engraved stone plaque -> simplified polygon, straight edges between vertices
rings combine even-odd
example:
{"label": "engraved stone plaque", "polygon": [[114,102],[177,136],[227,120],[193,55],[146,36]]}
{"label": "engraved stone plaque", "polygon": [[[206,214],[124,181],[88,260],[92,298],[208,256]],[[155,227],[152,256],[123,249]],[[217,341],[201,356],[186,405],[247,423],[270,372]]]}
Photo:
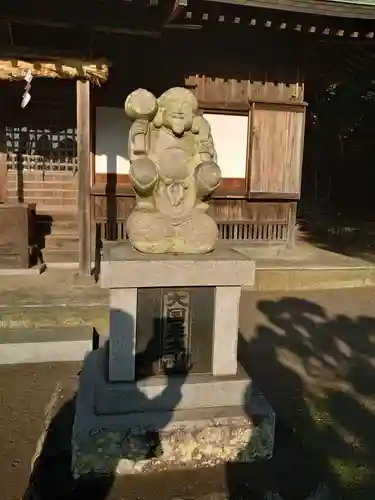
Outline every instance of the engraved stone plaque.
{"label": "engraved stone plaque", "polygon": [[192,288],[144,288],[138,290],[137,324],[136,343],[136,378],[142,378],[155,375],[167,374],[192,373],[212,373],[212,358],[214,307],[215,287],[196,287]]}
{"label": "engraved stone plaque", "polygon": [[161,346],[161,369],[167,373],[169,370],[176,371],[183,371],[185,367],[189,367],[190,362],[191,328],[191,304],[189,291],[185,290],[176,290],[168,291],[168,289],[162,291],[163,314]]}

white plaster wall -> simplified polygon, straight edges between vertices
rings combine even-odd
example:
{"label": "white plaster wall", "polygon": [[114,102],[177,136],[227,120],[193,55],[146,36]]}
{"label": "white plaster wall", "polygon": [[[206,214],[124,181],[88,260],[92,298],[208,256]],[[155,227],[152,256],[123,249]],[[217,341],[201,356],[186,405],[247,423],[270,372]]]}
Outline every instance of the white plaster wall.
{"label": "white plaster wall", "polygon": [[[105,107],[96,107],[96,144],[95,167],[96,173],[109,173],[128,174],[130,166],[127,148],[129,131],[132,122],[125,114],[123,108]],[[212,113],[203,114],[210,124],[218,158],[218,162],[224,178],[246,178],[247,141],[248,137],[248,116],[232,115]]]}
{"label": "white plaster wall", "polygon": [[128,137],[131,124],[131,120],[126,116],[123,108],[107,107],[96,107],[96,144],[95,167],[96,173],[107,173],[128,174],[130,165],[128,158]]}
{"label": "white plaster wall", "polygon": [[223,178],[246,178],[246,172],[247,147],[248,135],[248,116],[213,113],[204,113],[204,116],[211,125],[211,131],[217,153],[218,163],[221,169]]}

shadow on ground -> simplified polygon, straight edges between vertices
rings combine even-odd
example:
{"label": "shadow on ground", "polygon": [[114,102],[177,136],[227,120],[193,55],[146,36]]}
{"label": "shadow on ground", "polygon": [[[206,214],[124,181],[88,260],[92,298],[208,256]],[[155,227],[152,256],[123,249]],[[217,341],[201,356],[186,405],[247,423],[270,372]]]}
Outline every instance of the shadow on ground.
{"label": "shadow on ground", "polygon": [[34,468],[29,487],[22,500],[32,500],[31,492],[38,491],[37,500],[76,500],[80,499],[101,500],[160,500],[184,499],[235,500],[263,500],[266,491],[278,492],[284,500],[304,500],[322,483],[329,485],[332,493],[330,500],[368,500],[375,497],[375,403],[373,387],[375,383],[375,318],[362,316],[331,315],[317,303],[296,297],[287,297],[276,300],[256,300],[257,294],[245,293],[243,299],[243,315],[239,345],[240,363],[272,405],[277,415],[277,424],[275,454],[273,459],[246,465],[230,464],[216,468],[130,476],[115,480],[112,475],[101,477],[87,477],[79,484],[74,484],[70,474],[71,449],[70,442],[75,400],[68,401],[57,414],[50,425],[42,452]]}
{"label": "shadow on ground", "polygon": [[48,428],[42,450],[34,465],[28,487],[23,496],[22,500],[83,500],[87,498],[98,500],[106,499],[113,481],[112,476],[86,477],[75,483],[71,473],[71,440],[75,409],[75,399],[69,399],[57,412]]}
{"label": "shadow on ground", "polygon": [[[140,438],[129,432],[123,432],[116,444],[102,438],[101,432],[108,429],[99,428],[95,413],[95,392],[94,385],[98,377],[98,369],[103,368],[103,378],[108,371],[108,341],[101,347],[96,332],[94,331],[93,351],[85,358],[80,376],[80,389],[75,397],[65,402],[52,418],[51,423],[46,430],[42,448],[35,461],[28,486],[22,500],[102,500],[108,499],[115,479],[116,469],[120,457],[135,462],[160,456],[162,452],[159,428],[148,431]],[[142,391],[132,394],[139,406],[149,410],[170,407],[172,411],[178,404],[182,396],[181,389],[190,371],[190,365],[179,366],[177,362],[172,368],[162,358],[160,335],[162,318],[151,316],[153,326],[142,350],[136,354],[136,367],[138,363],[142,369],[136,370],[137,381],[142,380],[158,373],[166,376],[168,382],[173,372],[179,375],[173,383],[167,383],[165,388],[150,401]],[[113,308],[110,312],[112,322],[125,331],[133,331],[133,318],[121,310]],[[72,436],[75,440],[75,446],[79,451],[75,453],[76,465],[81,475],[78,481],[74,479],[71,468],[73,455]],[[166,427],[170,420],[170,412],[162,412],[164,418],[160,420],[160,429]],[[173,327],[180,329],[183,318],[176,318]],[[155,490],[151,489],[148,498],[152,499]],[[101,454],[95,455],[101,446]],[[80,418],[75,418],[76,409]],[[175,345],[177,349],[181,350],[181,346]],[[123,498],[122,492],[118,499]]]}
{"label": "shadow on ground", "polygon": [[349,216],[333,215],[328,212],[320,216],[315,215],[301,216],[298,222],[298,233],[299,239],[323,250],[350,257],[361,259],[371,263],[375,263],[375,225],[373,218],[369,221],[360,218],[352,220]]}
{"label": "shadow on ground", "polygon": [[[247,341],[240,334],[239,351],[241,364],[260,388],[276,411],[278,422],[275,456],[264,468],[270,479],[268,487],[277,490],[285,500],[301,499],[310,491],[315,489],[317,482],[326,482],[332,490],[332,497],[354,500],[367,500],[375,497],[375,403],[373,387],[375,383],[375,318],[363,316],[351,318],[344,315],[329,315],[324,308],[313,302],[299,298],[287,297],[280,300],[261,300],[255,305],[263,320]],[[236,466],[228,466],[228,487],[233,499],[237,498],[234,477]],[[249,312],[248,302],[251,296],[244,297]]]}

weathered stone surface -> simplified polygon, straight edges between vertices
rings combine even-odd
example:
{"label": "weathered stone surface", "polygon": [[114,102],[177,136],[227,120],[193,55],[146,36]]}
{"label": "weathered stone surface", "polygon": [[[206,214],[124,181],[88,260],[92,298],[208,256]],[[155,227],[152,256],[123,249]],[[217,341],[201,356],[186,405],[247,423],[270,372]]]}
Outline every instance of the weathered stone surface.
{"label": "weathered stone surface", "polygon": [[135,365],[134,361],[136,341],[137,289],[135,288],[120,288],[110,290],[110,309],[109,313],[110,317],[109,353],[108,368],[109,380],[114,382],[119,381],[130,381],[134,380],[135,370]]}
{"label": "weathered stone surface", "polygon": [[127,432],[113,432],[107,429],[103,429],[93,434],[84,442],[73,441],[73,470],[76,477],[86,474],[93,473],[101,474],[116,471],[117,474],[132,474],[149,471],[159,471],[185,467],[193,468],[199,466],[207,467],[227,462],[238,462],[249,463],[260,458],[271,458],[273,451],[273,443],[274,423],[273,418],[264,419],[261,425],[257,427],[247,417],[233,417],[213,420],[202,428],[201,422],[191,426],[184,426],[154,433],[134,427]]}
{"label": "weathered stone surface", "polygon": [[[275,417],[274,413],[259,391],[254,389],[249,380],[242,380],[242,386],[248,389],[242,394],[234,394],[235,398],[231,400],[232,406],[228,406],[228,398],[222,407],[207,406],[209,402],[206,397],[206,405],[198,398],[192,400],[187,409],[176,410],[180,396],[176,392],[175,383],[167,389],[174,394],[175,402],[171,401],[165,406],[158,405],[158,401],[162,395],[153,393],[148,395],[148,411],[124,411],[119,414],[102,415],[97,412],[96,406],[102,398],[97,396],[95,389],[96,379],[105,377],[101,369],[100,358],[105,352],[102,348],[87,357],[81,376],[79,389],[76,400],[76,412],[72,436],[72,463],[75,476],[93,473],[99,474],[117,471],[119,473],[134,473],[152,470],[162,470],[179,467],[211,466],[218,463],[231,461],[250,462],[259,458],[268,458],[272,456],[274,439]],[[228,379],[217,379],[218,384],[228,385]],[[238,393],[238,388],[229,392]],[[171,376],[169,384],[175,381]]]}
{"label": "weathered stone surface", "polygon": [[129,175],[137,195],[136,209],[127,220],[127,232],[131,243],[138,251],[146,253],[187,253],[196,254],[207,253],[213,250],[218,236],[217,224],[207,213],[208,205],[203,201],[220,185],[221,171],[216,162],[216,154],[213,140],[208,122],[198,114],[198,104],[196,98],[189,90],[177,87],[168,90],[157,99],[145,89],[138,89],[129,95],[125,103],[125,111],[134,122],[129,135],[129,154],[131,165]]}
{"label": "weathered stone surface", "polygon": [[211,375],[196,375],[166,377],[160,376],[150,378],[136,383],[120,382],[113,384],[103,379],[97,380],[92,380],[95,392],[95,410],[98,415],[128,415],[127,420],[132,412],[136,414],[143,412],[157,412],[177,410],[188,410],[194,408],[215,408],[227,406],[242,406],[251,388],[251,383],[248,379],[234,378],[216,378]]}
{"label": "weathered stone surface", "polygon": [[104,288],[148,288],[210,286],[230,286],[253,287],[255,279],[255,262],[247,259],[234,250],[224,246],[219,246],[214,253],[207,255],[148,255],[140,253],[134,250],[128,242],[104,242],[104,254],[101,266],[101,278],[100,285]]}

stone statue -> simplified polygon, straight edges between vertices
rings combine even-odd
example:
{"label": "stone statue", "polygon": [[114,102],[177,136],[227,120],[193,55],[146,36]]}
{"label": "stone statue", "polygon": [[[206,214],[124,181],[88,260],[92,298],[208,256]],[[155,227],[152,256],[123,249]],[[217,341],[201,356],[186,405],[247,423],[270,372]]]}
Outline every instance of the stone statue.
{"label": "stone statue", "polygon": [[182,88],[171,88],[157,99],[149,92],[143,89],[138,89],[129,95],[125,103],[125,111],[133,121],[129,137],[130,178],[137,196],[136,208],[127,221],[127,233],[133,247],[143,253],[167,253],[200,254],[207,253],[213,250],[218,236],[217,224],[207,213],[208,204],[203,201],[220,185],[221,172],[216,162],[216,154],[209,124],[203,117],[198,115],[198,104],[196,98],[189,90]]}

